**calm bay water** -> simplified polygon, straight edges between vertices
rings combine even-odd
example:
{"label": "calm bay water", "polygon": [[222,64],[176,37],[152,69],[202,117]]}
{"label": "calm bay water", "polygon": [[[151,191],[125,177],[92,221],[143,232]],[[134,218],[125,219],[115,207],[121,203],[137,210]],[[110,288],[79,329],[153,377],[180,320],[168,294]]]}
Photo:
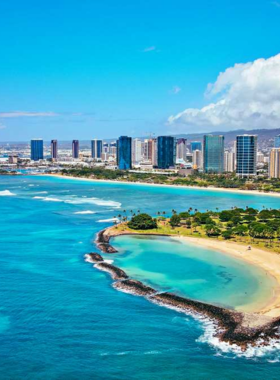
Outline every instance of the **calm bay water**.
{"label": "calm bay water", "polygon": [[[121,236],[114,239],[113,246],[117,248],[119,253],[113,263],[125,270],[131,277],[144,282],[159,290],[173,292],[181,296],[214,304],[229,308],[246,311],[250,311],[256,305],[266,305],[271,293],[271,288],[278,285],[274,278],[267,275],[265,271],[255,266],[249,266],[245,262],[223,254],[188,243],[181,239],[165,237]],[[113,255],[105,255],[109,260]]]}
{"label": "calm bay water", "polygon": [[110,220],[122,210],[139,209],[154,214],[158,211],[183,210],[191,207],[203,210],[216,208],[223,209],[233,206],[279,207],[279,199],[267,196],[233,194],[211,191],[118,184],[95,183],[46,177],[4,177],[0,178],[0,300],[0,379],[192,379],[258,379],[264,376],[270,379],[278,379],[280,375],[280,353],[277,349],[270,352],[257,351],[257,356],[247,357],[213,346],[206,336],[203,323],[191,317],[150,303],[144,299],[115,291],[111,286],[111,280],[107,275],[92,268],[90,264],[84,262],[83,256],[86,252],[95,250],[93,240],[97,231],[111,224]]}

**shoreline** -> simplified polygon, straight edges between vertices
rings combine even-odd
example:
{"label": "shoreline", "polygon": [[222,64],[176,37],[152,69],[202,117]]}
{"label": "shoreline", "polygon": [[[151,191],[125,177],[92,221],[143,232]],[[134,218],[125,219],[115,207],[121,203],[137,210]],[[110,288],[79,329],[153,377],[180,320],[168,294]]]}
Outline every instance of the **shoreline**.
{"label": "shoreline", "polygon": [[176,188],[202,190],[223,192],[240,194],[249,195],[260,195],[265,196],[280,197],[280,193],[272,192],[267,192],[256,190],[247,190],[237,189],[223,188],[208,186],[210,187],[205,187],[185,185],[158,184],[141,182],[122,181],[114,180],[99,179],[80,177],[76,177],[67,175],[55,174],[31,174],[37,176],[48,176],[66,179],[78,180],[82,181],[111,183],[122,184],[137,185],[157,187]]}
{"label": "shoreline", "polygon": [[[160,234],[156,233],[152,234],[148,233],[146,236],[165,236],[173,239],[185,241],[193,245],[198,245],[204,248],[217,251],[235,258],[248,264],[260,268],[275,280],[275,285],[272,289],[272,296],[266,303],[259,306],[255,303],[254,309],[249,311],[265,316],[275,318],[280,317],[280,255],[275,253],[257,248],[251,246],[251,250],[247,250],[247,245],[229,241],[222,241],[214,239],[207,239],[196,237],[190,237],[177,235]],[[108,239],[107,245],[111,251],[112,247],[116,251],[109,243],[111,238],[113,238],[124,235],[140,235],[145,236],[143,233],[132,232],[127,230],[119,231],[115,231],[114,226],[106,229],[105,231],[105,235]],[[97,244],[101,250],[100,243]],[[110,254],[115,252],[106,252]]]}
{"label": "shoreline", "polygon": [[[131,294],[144,297],[150,301],[159,305],[174,309],[194,316],[198,315],[209,318],[216,324],[217,328],[215,335],[218,339],[231,345],[236,345],[245,350],[250,346],[255,346],[268,345],[271,339],[279,339],[280,315],[280,256],[277,263],[279,266],[274,274],[270,266],[265,269],[277,280],[277,286],[275,290],[275,296],[270,299],[268,304],[260,310],[250,312],[246,312],[238,310],[233,310],[179,296],[173,293],[165,292],[160,292],[155,289],[148,287],[142,282],[132,279],[125,273],[123,274],[128,277],[113,282],[113,287],[118,290]],[[226,245],[217,247],[217,244],[224,242],[211,241],[210,246],[207,239],[180,237],[194,244],[200,244],[227,254],[233,255],[251,264],[260,266],[260,262],[252,262],[251,256],[245,252],[252,254],[252,251],[247,251],[245,246],[233,243],[230,248]],[[110,239],[122,235],[140,235],[126,230],[120,231],[115,231],[113,226],[99,232],[95,242],[98,248],[104,253],[114,254],[118,251],[110,244]],[[117,279],[120,268],[111,265],[110,273],[113,280]],[[253,253],[265,255],[269,254],[276,256],[278,255],[260,250],[254,248]],[[152,235],[174,237],[174,235],[160,235],[156,233]],[[274,262],[269,261],[271,266]],[[94,265],[98,270],[98,265]]]}

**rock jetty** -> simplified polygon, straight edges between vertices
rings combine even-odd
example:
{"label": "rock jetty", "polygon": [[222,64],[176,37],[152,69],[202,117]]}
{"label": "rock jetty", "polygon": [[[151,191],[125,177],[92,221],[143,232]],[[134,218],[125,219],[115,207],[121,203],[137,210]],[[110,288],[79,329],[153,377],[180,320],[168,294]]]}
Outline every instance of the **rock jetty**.
{"label": "rock jetty", "polygon": [[128,277],[126,273],[121,269],[111,264],[104,262],[99,263],[95,264],[95,267],[103,271],[110,273],[112,279],[117,280],[123,280],[128,279]]}
{"label": "rock jetty", "polygon": [[91,253],[89,253],[84,255],[85,261],[93,263],[103,262],[104,260],[100,254],[93,252]]}
{"label": "rock jetty", "polygon": [[145,285],[141,282],[136,280],[131,279],[127,279],[127,280],[116,282],[113,285],[113,287],[119,290],[132,294],[142,296],[149,296],[155,294],[156,294],[156,290],[150,287]]}
{"label": "rock jetty", "polygon": [[118,252],[115,248],[111,246],[109,242],[111,237],[106,234],[107,229],[100,231],[97,235],[96,241],[95,241],[98,248],[104,253],[116,253]]}

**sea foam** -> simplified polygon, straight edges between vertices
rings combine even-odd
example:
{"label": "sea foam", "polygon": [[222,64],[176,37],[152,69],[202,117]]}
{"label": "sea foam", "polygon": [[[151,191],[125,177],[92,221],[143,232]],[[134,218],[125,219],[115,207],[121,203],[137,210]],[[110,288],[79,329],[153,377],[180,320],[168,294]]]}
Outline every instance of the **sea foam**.
{"label": "sea foam", "polygon": [[99,199],[100,198],[75,198],[77,199],[70,200],[66,200],[65,203],[76,204],[92,204],[100,206],[104,206],[116,208],[120,208],[121,207],[121,203],[115,201]]}
{"label": "sea foam", "polygon": [[96,222],[103,223],[108,222],[112,222],[117,221],[118,223],[119,219],[117,218],[111,218],[109,219],[99,220]]}
{"label": "sea foam", "polygon": [[73,213],[76,214],[95,214],[95,212],[90,210],[86,210],[84,211],[80,211]]}
{"label": "sea foam", "polygon": [[0,191],[0,196],[13,196],[16,195],[8,190],[3,190],[5,191]]}

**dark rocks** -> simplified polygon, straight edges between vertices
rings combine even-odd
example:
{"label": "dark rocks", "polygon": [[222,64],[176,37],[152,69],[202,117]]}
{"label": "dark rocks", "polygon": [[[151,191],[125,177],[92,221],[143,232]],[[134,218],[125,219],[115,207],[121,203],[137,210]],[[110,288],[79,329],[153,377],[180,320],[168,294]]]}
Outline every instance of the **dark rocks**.
{"label": "dark rocks", "polygon": [[264,325],[252,326],[243,324],[244,314],[242,313],[205,303],[184,298],[171,293],[162,293],[151,296],[150,299],[155,302],[168,306],[174,307],[184,312],[194,312],[210,318],[216,321],[220,330],[217,330],[216,336],[222,341],[237,345],[244,349],[248,346],[248,344],[254,345],[261,337],[264,345],[270,338],[279,338],[278,332],[280,324],[280,320],[272,320]]}
{"label": "dark rocks", "polygon": [[109,236],[105,234],[106,230],[107,229],[100,231],[97,236],[96,243],[97,246],[102,252],[107,253],[116,253],[118,252],[115,248],[110,245],[110,236]]}
{"label": "dark rocks", "polygon": [[103,262],[104,260],[100,254],[93,252],[91,253],[85,254],[84,259],[85,257],[85,261],[93,263]]}
{"label": "dark rocks", "polygon": [[150,287],[145,285],[141,282],[136,280],[130,279],[122,281],[118,282],[117,282],[113,284],[113,287],[117,289],[131,294],[143,296],[149,296],[156,293],[156,290]]}
{"label": "dark rocks", "polygon": [[124,280],[128,278],[127,274],[121,269],[111,264],[104,262],[102,262],[97,264],[94,266],[100,270],[110,273],[112,279],[117,280]]}

